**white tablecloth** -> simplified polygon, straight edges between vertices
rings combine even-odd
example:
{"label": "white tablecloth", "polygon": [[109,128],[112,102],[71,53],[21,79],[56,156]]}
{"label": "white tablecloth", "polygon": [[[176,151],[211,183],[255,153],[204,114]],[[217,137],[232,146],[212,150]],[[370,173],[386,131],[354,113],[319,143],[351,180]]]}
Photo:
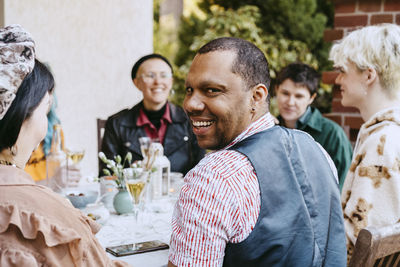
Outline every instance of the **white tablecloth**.
{"label": "white tablecloth", "polygon": [[[108,247],[147,241],[158,240],[168,244],[171,233],[171,220],[175,199],[170,198],[157,201],[157,202],[147,206],[147,209],[139,214],[139,228],[135,236],[135,226],[133,214],[119,215],[111,212],[110,216],[103,225],[101,229],[96,235],[100,242],[104,248]],[[124,261],[129,263],[134,266],[138,266],[157,267],[166,266],[168,262],[168,249],[144,253],[133,255],[120,257],[116,257],[108,253],[110,258]]]}
{"label": "white tablecloth", "polygon": [[[133,214],[117,215],[112,207],[112,200],[113,196],[107,197],[103,196],[98,199],[106,204],[98,203],[93,205],[89,204],[88,207],[81,209],[84,214],[92,213],[96,216],[96,211],[102,214],[102,219],[98,221],[102,226],[100,231],[95,235],[104,248],[108,247],[147,241],[158,240],[168,244],[170,239],[171,231],[171,222],[174,205],[177,199],[183,180],[182,175],[178,175],[178,177],[171,181],[172,193],[172,197],[162,199],[155,201],[151,204],[147,204],[145,209],[141,211],[138,218],[140,227],[137,235],[135,237],[135,226]],[[120,257],[116,257],[107,252],[108,256],[112,259],[116,259],[127,262],[136,267],[156,267],[167,266],[168,260],[168,249]],[[101,196],[101,185],[93,182],[93,178],[87,178],[80,181],[80,188],[97,190]],[[108,210],[105,207],[111,210],[108,218],[104,219],[104,210]]]}

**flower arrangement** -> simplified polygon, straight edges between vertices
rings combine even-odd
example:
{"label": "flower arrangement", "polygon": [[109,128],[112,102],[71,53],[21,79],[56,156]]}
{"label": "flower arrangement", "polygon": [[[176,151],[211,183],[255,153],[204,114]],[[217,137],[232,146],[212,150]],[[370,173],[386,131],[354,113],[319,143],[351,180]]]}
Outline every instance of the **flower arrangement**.
{"label": "flower arrangement", "polygon": [[[154,160],[158,153],[153,153],[149,159],[150,160],[138,161],[131,163],[133,155],[129,151],[125,156],[124,160],[122,162],[122,157],[119,155],[114,156],[114,160],[108,159],[103,152],[99,152],[99,156],[100,160],[105,163],[107,168],[103,169],[103,173],[107,176],[111,176],[115,177],[115,181],[118,189],[126,189],[125,180],[125,175],[136,177],[138,177],[143,171],[147,171],[149,174],[153,173],[158,169],[154,166]],[[128,163],[129,167],[125,168],[126,163]]]}
{"label": "flower arrangement", "polygon": [[122,162],[122,158],[120,155],[114,156],[114,160],[108,159],[107,158],[103,152],[99,152],[99,158],[106,164],[107,168],[108,169],[103,169],[103,173],[108,176],[116,176],[115,181],[118,188],[119,189],[125,189],[126,187],[124,179],[124,167],[127,162],[131,167],[132,156],[131,152],[128,152],[125,156],[124,160]]}

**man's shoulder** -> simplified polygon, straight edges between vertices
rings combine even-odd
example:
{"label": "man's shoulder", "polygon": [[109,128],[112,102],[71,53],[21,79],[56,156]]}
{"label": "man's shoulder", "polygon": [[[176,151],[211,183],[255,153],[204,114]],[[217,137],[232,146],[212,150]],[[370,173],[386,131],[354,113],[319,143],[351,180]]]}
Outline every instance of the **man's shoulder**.
{"label": "man's shoulder", "polygon": [[317,123],[321,125],[323,131],[327,130],[342,131],[343,131],[342,127],[334,121],[324,116],[317,108],[313,108],[312,110],[313,118],[315,121],[315,123]]}
{"label": "man's shoulder", "polygon": [[319,132],[325,135],[329,135],[331,139],[332,138],[344,138],[348,139],[342,127],[334,121],[324,116],[316,109],[314,111],[319,113],[315,116],[319,118],[316,121],[320,126],[321,131]]}
{"label": "man's shoulder", "polygon": [[361,132],[360,132],[363,136],[363,143],[368,146],[377,145],[385,146],[385,150],[396,151],[397,155],[400,148],[400,142],[398,142],[398,136],[400,136],[400,125],[394,124],[389,123],[376,128],[367,132]]}
{"label": "man's shoulder", "polygon": [[211,174],[212,173],[216,174],[220,173],[224,173],[228,175],[235,172],[241,168],[249,163],[247,157],[241,153],[237,151],[233,150],[228,150],[225,149],[211,152],[204,157],[195,167],[192,171],[199,172],[203,172],[205,171]]}

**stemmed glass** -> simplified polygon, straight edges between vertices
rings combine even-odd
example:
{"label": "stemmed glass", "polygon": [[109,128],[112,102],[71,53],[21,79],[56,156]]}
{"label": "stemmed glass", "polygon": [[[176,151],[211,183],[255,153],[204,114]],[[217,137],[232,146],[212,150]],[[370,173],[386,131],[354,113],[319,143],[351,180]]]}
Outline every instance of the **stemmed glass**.
{"label": "stemmed glass", "polygon": [[140,147],[142,155],[145,161],[148,156],[150,147],[150,146],[152,142],[151,138],[147,137],[140,137],[139,140]]}
{"label": "stemmed glass", "polygon": [[[71,170],[75,170],[75,172],[78,172],[77,176],[81,175],[79,173],[79,163],[83,158],[85,154],[85,153],[84,149],[68,149],[66,150],[67,162],[66,171],[67,181],[67,185],[75,184],[79,183],[79,181],[80,177],[70,177],[71,175]],[[70,163],[71,160],[72,161],[72,165],[76,168],[70,168],[72,167]]]}
{"label": "stemmed glass", "polygon": [[147,181],[148,173],[147,171],[143,171],[139,173],[137,173],[133,172],[129,174],[128,173],[124,173],[124,175],[126,186],[131,196],[133,205],[133,210],[135,223],[137,226],[138,222],[138,215],[141,203],[142,203],[142,197]]}

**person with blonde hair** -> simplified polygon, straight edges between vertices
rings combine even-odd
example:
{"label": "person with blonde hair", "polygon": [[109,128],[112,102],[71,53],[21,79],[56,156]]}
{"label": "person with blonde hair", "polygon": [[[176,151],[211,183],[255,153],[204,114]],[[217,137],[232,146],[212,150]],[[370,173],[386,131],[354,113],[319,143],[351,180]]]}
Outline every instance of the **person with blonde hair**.
{"label": "person with blonde hair", "polygon": [[32,152],[46,135],[48,121],[47,114],[51,104],[50,93],[54,87],[54,79],[47,67],[35,58],[35,49],[34,42],[29,33],[18,25],[11,25],[0,29],[0,180],[0,263],[1,267],[14,266],[127,266],[127,264],[119,261],[112,261],[94,235],[101,228],[95,222],[73,207],[68,200],[53,192],[50,188],[35,184],[31,177],[23,170]]}
{"label": "person with blonde hair", "polygon": [[341,71],[335,81],[340,86],[342,106],[355,107],[360,111],[364,123],[360,129],[355,146],[351,165],[343,186],[341,198],[344,215],[348,249],[348,255],[351,256],[359,231],[367,226],[381,226],[393,224],[400,220],[400,143],[398,139],[400,135],[400,26],[392,24],[381,24],[363,28],[352,32],[338,43],[333,46],[330,52],[330,58],[334,63],[334,67]]}

